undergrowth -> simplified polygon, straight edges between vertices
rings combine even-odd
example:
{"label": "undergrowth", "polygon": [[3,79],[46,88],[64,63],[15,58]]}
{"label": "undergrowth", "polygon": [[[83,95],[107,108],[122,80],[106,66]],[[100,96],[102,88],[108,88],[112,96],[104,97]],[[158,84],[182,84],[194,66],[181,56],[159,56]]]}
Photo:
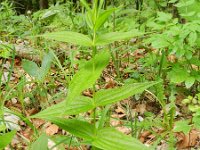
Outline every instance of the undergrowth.
{"label": "undergrowth", "polygon": [[[8,147],[15,149],[70,149],[102,149],[109,150],[154,149],[168,149],[199,148],[198,140],[200,111],[200,43],[199,39],[200,33],[200,2],[196,0],[145,1],[141,0],[129,1],[117,0],[113,1],[95,0],[91,3],[81,0],[76,3],[69,2],[52,4],[49,9],[39,10],[35,12],[29,11],[24,15],[18,15],[12,2],[6,1],[0,3],[0,56],[1,70],[0,75],[1,79],[0,102],[0,149]],[[186,138],[192,136],[191,142],[184,144]],[[17,139],[18,143],[13,143],[13,139]],[[33,134],[27,136],[26,132]],[[31,47],[31,53],[27,55]]]}

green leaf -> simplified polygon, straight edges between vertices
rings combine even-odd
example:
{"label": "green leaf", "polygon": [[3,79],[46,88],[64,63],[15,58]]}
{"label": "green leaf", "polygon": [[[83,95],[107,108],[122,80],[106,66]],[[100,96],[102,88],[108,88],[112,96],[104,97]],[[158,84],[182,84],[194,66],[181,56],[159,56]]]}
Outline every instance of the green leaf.
{"label": "green leaf", "polygon": [[84,46],[92,46],[93,44],[92,45],[92,40],[86,35],[80,33],[68,31],[64,31],[60,32],[56,32],[48,33],[41,35],[37,35],[48,39],[56,40],[57,41],[70,43],[79,45]]}
{"label": "green leaf", "polygon": [[178,65],[175,65],[172,69],[168,74],[168,78],[170,79],[172,83],[179,83],[183,82],[188,78],[189,74],[190,73],[186,72],[188,71]]}
{"label": "green leaf", "polygon": [[167,3],[175,3],[179,0],[171,0]]}
{"label": "green leaf", "polygon": [[190,132],[191,128],[191,127],[192,126],[188,125],[188,121],[184,120],[180,120],[182,121],[177,121],[175,124],[175,126],[173,130],[175,132],[183,132],[184,134],[188,134]]}
{"label": "green leaf", "polygon": [[200,120],[199,122],[200,118],[200,110],[197,110],[197,111],[194,115],[192,119],[192,121],[194,124],[196,128],[200,129]]}
{"label": "green leaf", "polygon": [[4,124],[0,124],[0,132],[5,131],[6,130],[6,126]]}
{"label": "green leaf", "polygon": [[51,17],[56,15],[58,12],[59,11],[53,10],[48,10],[48,11],[44,13],[40,19],[43,20],[45,20]]}
{"label": "green leaf", "polygon": [[2,135],[0,133],[0,149],[2,149],[6,147],[12,140],[14,136],[16,133],[17,132],[13,130],[13,131],[6,133]]}
{"label": "green leaf", "polygon": [[158,13],[158,18],[155,19],[161,22],[168,22],[172,19],[172,15],[170,13],[158,12],[157,15]]}
{"label": "green leaf", "polygon": [[83,91],[88,88],[92,87],[101,74],[103,70],[107,65],[109,61],[110,57],[110,56],[109,52],[105,51],[99,53],[93,58],[85,64],[84,68],[83,68],[77,73],[75,75],[70,83],[69,88],[68,96],[67,99],[67,103],[69,103],[78,95]]}
{"label": "green leaf", "polygon": [[187,78],[185,82],[186,88],[190,88],[194,83],[195,82],[195,78],[191,76]]}
{"label": "green leaf", "polygon": [[29,75],[34,77],[38,80],[42,81],[48,72],[50,68],[51,64],[52,61],[54,57],[52,53],[53,52],[48,52],[50,53],[47,53],[44,57],[42,61],[42,65],[41,68],[37,66],[38,65],[34,62],[27,60],[23,60],[22,64],[23,68]]}
{"label": "green leaf", "polygon": [[191,5],[195,3],[195,0],[191,0],[185,1],[186,0],[182,0],[177,4],[174,6],[179,7],[186,7]]}
{"label": "green leaf", "polygon": [[54,56],[52,52],[51,51],[45,55],[42,61],[41,70],[41,77],[44,78],[47,74],[51,66],[51,64],[53,60]]}
{"label": "green leaf", "polygon": [[48,144],[47,146],[48,142],[48,138],[46,134],[42,134],[31,146],[31,150],[47,150],[48,148]]}
{"label": "green leaf", "polygon": [[44,119],[50,121],[53,123],[57,125],[61,128],[65,130],[78,137],[88,140],[92,141],[96,134],[96,131],[95,126],[87,122],[75,119],[67,119],[55,117],[51,117]]}
{"label": "green leaf", "polygon": [[144,145],[137,140],[133,138],[123,134],[116,130],[112,128],[104,128],[97,131],[96,130],[95,126],[87,122],[75,119],[67,119],[55,117],[51,117],[44,119],[57,125],[61,128],[65,130],[78,137],[82,138],[91,142],[93,146],[95,146],[102,149],[109,150],[118,149],[122,150],[133,149],[148,149]]}
{"label": "green leaf", "polygon": [[125,135],[124,134],[120,132],[115,129],[111,128],[104,128],[97,131],[97,136],[93,142],[92,141],[92,145],[93,145],[99,148],[106,150],[143,150],[152,149],[150,148],[149,148],[144,145],[136,139],[129,136]]}
{"label": "green leaf", "polygon": [[172,44],[170,44],[168,36],[167,36],[163,34],[161,35],[155,35],[151,37],[150,37],[149,41],[152,45],[154,48],[159,49],[168,47]]}
{"label": "green leaf", "polygon": [[88,11],[85,15],[85,19],[88,26],[92,31],[94,27],[94,24],[92,18],[93,14],[92,11]]}
{"label": "green leaf", "polygon": [[81,96],[77,96],[72,102],[66,105],[66,103],[64,101],[58,104],[52,106],[30,117],[33,118],[39,118],[44,119],[50,117],[62,117],[64,115],[74,115],[78,114],[82,112],[85,112],[94,108],[94,106],[92,102],[92,99],[87,97]]}
{"label": "green leaf", "polygon": [[104,45],[112,43],[116,41],[125,40],[129,39],[134,37],[143,35],[144,33],[139,32],[138,30],[133,30],[135,31],[125,32],[113,32],[105,34],[99,35],[96,40],[95,43],[95,45]]}
{"label": "green leaf", "polygon": [[91,11],[91,9],[87,2],[84,0],[80,0],[81,4],[83,4],[84,7],[89,11]]}
{"label": "green leaf", "polygon": [[40,73],[41,70],[40,69],[35,62],[27,60],[23,60],[22,62],[22,66],[25,71],[31,76],[37,78],[35,79],[40,79],[41,77],[41,71]]}
{"label": "green leaf", "polygon": [[96,31],[107,21],[110,16],[116,9],[117,8],[112,8],[107,10],[106,10],[98,16],[98,17],[95,24],[94,29]]}
{"label": "green leaf", "polygon": [[112,89],[101,90],[96,93],[94,97],[95,97],[95,102],[96,106],[102,106],[116,102],[120,101],[121,100],[125,99],[135,94],[141,93],[142,92],[146,89],[160,82],[148,82],[146,83],[137,83],[128,85],[124,85],[124,86],[118,88]]}
{"label": "green leaf", "polygon": [[190,46],[194,46],[196,43],[198,36],[199,35],[195,32],[191,32],[189,35],[188,40],[188,42]]}

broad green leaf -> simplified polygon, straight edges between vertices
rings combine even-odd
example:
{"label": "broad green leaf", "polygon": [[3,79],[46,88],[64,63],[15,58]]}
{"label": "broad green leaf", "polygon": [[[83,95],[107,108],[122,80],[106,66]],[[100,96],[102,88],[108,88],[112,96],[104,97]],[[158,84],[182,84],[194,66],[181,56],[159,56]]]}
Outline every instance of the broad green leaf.
{"label": "broad green leaf", "polygon": [[163,35],[157,35],[153,36],[149,39],[153,47],[157,49],[160,49],[168,47],[171,45],[169,41],[169,39],[166,35],[162,34]]}
{"label": "broad green leaf", "polygon": [[30,117],[33,118],[37,118],[44,119],[46,118],[55,116],[56,117],[62,116],[64,111],[68,108],[64,107],[66,106],[65,102],[60,102],[62,103],[59,103],[48,108]]}
{"label": "broad green leaf", "polygon": [[200,8],[200,2],[197,0],[179,0],[179,2],[174,6],[178,7],[178,11],[180,15],[188,21],[192,21],[197,20],[199,21],[199,17],[198,15]]}
{"label": "broad green leaf", "polygon": [[92,45],[92,40],[86,35],[80,33],[68,31],[61,31],[63,32],[58,32],[46,33],[42,35],[37,35],[48,39],[50,39],[62,42],[66,42],[79,45],[84,46],[92,46],[93,44]]}
{"label": "broad green leaf", "polygon": [[67,103],[70,103],[78,94],[79,96],[81,92],[88,88],[92,87],[101,74],[103,70],[107,65],[109,62],[110,56],[109,52],[105,51],[99,53],[93,58],[85,64],[84,68],[83,68],[77,73],[75,75],[70,83],[69,88],[68,96],[67,99]]}
{"label": "broad green leaf", "polygon": [[0,149],[2,149],[6,147],[12,140],[14,136],[16,133],[17,132],[13,130],[13,131],[3,134],[1,135],[0,133]]}
{"label": "broad green leaf", "polygon": [[52,52],[51,51],[45,55],[42,61],[41,70],[41,75],[43,79],[47,74],[51,66],[51,64],[53,60],[54,56]]}
{"label": "broad green leaf", "polygon": [[37,78],[35,79],[40,79],[41,77],[41,70],[40,69],[35,62],[27,60],[23,60],[22,62],[22,66],[25,71],[31,76]]}
{"label": "broad green leaf", "polygon": [[104,128],[97,131],[97,136],[93,142],[92,141],[92,145],[93,145],[99,148],[106,150],[148,150],[152,148],[147,147],[140,142],[136,139],[129,136],[125,135],[122,133],[113,128]]}
{"label": "broad green leaf", "polygon": [[188,125],[188,121],[186,120],[180,120],[182,121],[177,121],[175,124],[173,131],[176,132],[183,132],[184,134],[188,134],[190,132],[191,128],[191,127],[192,126]]}
{"label": "broad green leaf", "polygon": [[69,119],[54,117],[51,117],[44,119],[50,121],[53,123],[57,125],[61,128],[65,130],[78,137],[88,140],[92,141],[96,134],[96,131],[95,126],[87,122],[75,119]]}
{"label": "broad green leaf", "polygon": [[174,6],[179,7],[186,7],[191,5],[195,3],[195,0],[186,0],[188,1],[184,0],[182,0],[177,4]]}
{"label": "broad green leaf", "polygon": [[172,14],[168,13],[160,12],[156,13],[158,14],[158,18],[156,18],[157,21],[164,22],[169,22],[172,18]]}
{"label": "broad green leaf", "polygon": [[188,42],[190,46],[194,46],[196,43],[197,38],[198,40],[198,34],[196,32],[192,32],[189,34],[188,41]]}
{"label": "broad green leaf", "polygon": [[185,82],[186,88],[190,88],[195,82],[195,78],[191,76],[187,78]]}
{"label": "broad green leaf", "polygon": [[50,68],[52,60],[53,60],[53,56],[52,52],[48,52],[50,53],[47,53],[44,57],[42,61],[42,66],[40,67],[38,67],[36,63],[28,60],[23,60],[22,64],[23,68],[29,75],[34,77],[38,80],[42,81],[48,72]]}
{"label": "broad green leaf", "polygon": [[133,30],[135,31],[125,32],[113,32],[99,35],[98,37],[97,35],[97,38],[95,42],[95,45],[104,45],[112,43],[116,41],[124,40],[129,39],[134,37],[143,35],[144,33],[139,32],[138,30]]}
{"label": "broad green leaf", "polygon": [[87,97],[81,96],[77,96],[72,102],[66,105],[66,103],[64,101],[58,104],[52,106],[30,117],[33,118],[39,118],[44,119],[50,117],[62,117],[64,115],[75,115],[80,113],[85,112],[94,108],[94,106],[92,102],[92,99]]}
{"label": "broad green leaf", "polygon": [[186,69],[183,68],[177,65],[176,66],[175,65],[169,73],[168,72],[168,77],[172,83],[180,83],[185,81],[189,76],[189,74]]}
{"label": "broad green leaf", "polygon": [[102,106],[116,102],[120,101],[121,100],[125,99],[135,94],[141,93],[142,92],[146,89],[160,82],[147,82],[145,83],[138,83],[126,85],[123,86],[118,88],[112,89],[101,90],[97,92],[96,93],[94,97],[95,97],[95,102],[96,106]]}
{"label": "broad green leaf", "polygon": [[111,8],[111,9],[106,10],[98,16],[98,17],[95,24],[94,29],[95,30],[97,31],[108,19],[111,14],[116,10],[115,8]]}
{"label": "broad green leaf", "polygon": [[41,135],[40,136],[31,146],[31,150],[47,150],[48,148],[48,144],[47,146],[48,142],[48,138],[47,135],[43,134]]}

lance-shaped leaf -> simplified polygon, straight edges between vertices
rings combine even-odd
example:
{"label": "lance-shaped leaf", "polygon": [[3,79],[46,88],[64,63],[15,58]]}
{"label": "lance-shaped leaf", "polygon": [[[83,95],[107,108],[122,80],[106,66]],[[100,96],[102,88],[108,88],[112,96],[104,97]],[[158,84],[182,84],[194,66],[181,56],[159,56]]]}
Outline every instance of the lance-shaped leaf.
{"label": "lance-shaped leaf", "polygon": [[116,9],[117,8],[113,8],[106,10],[98,16],[98,17],[95,23],[94,30],[96,30],[96,31],[107,21],[110,16]]}
{"label": "lance-shaped leaf", "polygon": [[6,133],[2,135],[0,135],[0,149],[2,149],[6,147],[12,140],[14,136],[16,133],[17,132],[13,130],[13,131]]}
{"label": "lance-shaped leaf", "polygon": [[56,40],[57,41],[70,43],[79,45],[84,46],[92,46],[93,44],[92,45],[92,40],[86,35],[80,33],[68,31],[61,31],[63,32],[58,32],[46,33],[42,35],[37,35],[48,39]]}
{"label": "lance-shaped leaf", "polygon": [[71,103],[72,100],[73,102],[74,96],[75,98],[78,94],[79,96],[81,92],[88,88],[92,87],[101,74],[103,70],[107,65],[109,62],[110,56],[109,52],[105,51],[98,53],[98,55],[97,55],[89,61],[86,64],[78,73],[76,73],[71,82],[70,82],[68,95],[67,99],[67,103]]}
{"label": "lance-shaped leaf", "polygon": [[104,45],[112,43],[116,41],[124,40],[129,39],[134,37],[143,35],[144,33],[139,32],[138,30],[133,30],[135,31],[125,32],[113,32],[105,34],[102,34],[98,36],[95,42],[96,47],[97,46],[100,45]]}
{"label": "lance-shaped leaf", "polygon": [[89,11],[91,11],[91,9],[89,5],[86,1],[87,0],[80,0],[81,4]]}
{"label": "lance-shaped leaf", "polygon": [[87,97],[81,96],[77,96],[72,102],[66,105],[66,103],[64,101],[58,104],[52,106],[30,117],[33,118],[37,118],[44,119],[50,117],[62,117],[64,115],[75,115],[80,113],[85,112],[94,108],[94,106],[92,102],[92,99]]}
{"label": "lance-shaped leaf", "polygon": [[152,148],[149,148],[144,145],[136,139],[129,136],[125,135],[122,133],[113,128],[103,128],[97,131],[97,135],[95,139],[92,143],[92,145],[97,147],[101,149],[108,150],[148,150]]}
{"label": "lance-shaped leaf", "polygon": [[95,126],[87,122],[75,119],[69,119],[54,117],[48,117],[44,119],[48,121],[49,121],[57,125],[61,128],[65,130],[78,137],[83,138],[83,139],[92,141],[95,137],[96,133],[96,129]]}
{"label": "lance-shaped leaf", "polygon": [[125,99],[135,94],[141,93],[142,92],[146,89],[160,82],[147,82],[145,83],[137,83],[128,85],[124,85],[124,86],[118,88],[112,89],[101,90],[96,93],[94,97],[95,97],[95,102],[96,106],[102,106],[116,102],[120,101],[121,100]]}
{"label": "lance-shaped leaf", "polygon": [[47,74],[51,66],[51,64],[53,60],[54,56],[52,51],[48,52],[50,53],[45,54],[43,59],[42,61],[41,70],[41,74],[43,80],[44,78]]}

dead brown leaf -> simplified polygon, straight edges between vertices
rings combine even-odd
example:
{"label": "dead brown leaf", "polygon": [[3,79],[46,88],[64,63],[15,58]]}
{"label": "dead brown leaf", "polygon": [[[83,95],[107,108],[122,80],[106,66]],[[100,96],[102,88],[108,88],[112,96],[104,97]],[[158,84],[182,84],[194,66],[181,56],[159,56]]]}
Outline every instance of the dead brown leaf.
{"label": "dead brown leaf", "polygon": [[180,132],[181,133],[176,133],[176,136],[178,141],[176,147],[177,145],[177,149],[183,149],[187,148],[194,147],[198,141],[200,136],[200,131],[194,130],[195,129],[191,130],[189,134],[185,135],[184,133]]}
{"label": "dead brown leaf", "polygon": [[45,123],[45,121],[40,119],[33,119],[32,122],[36,128],[38,128]]}
{"label": "dead brown leaf", "polygon": [[49,126],[46,130],[46,134],[50,136],[56,134],[58,132],[59,128],[57,125],[53,124]]}
{"label": "dead brown leaf", "polygon": [[106,83],[104,88],[106,89],[113,88],[116,86],[116,83],[113,78],[109,77],[104,76],[106,77],[104,77]]}
{"label": "dead brown leaf", "polygon": [[146,112],[146,104],[143,103],[141,104],[136,105],[136,111],[141,114],[145,114],[143,113]]}

